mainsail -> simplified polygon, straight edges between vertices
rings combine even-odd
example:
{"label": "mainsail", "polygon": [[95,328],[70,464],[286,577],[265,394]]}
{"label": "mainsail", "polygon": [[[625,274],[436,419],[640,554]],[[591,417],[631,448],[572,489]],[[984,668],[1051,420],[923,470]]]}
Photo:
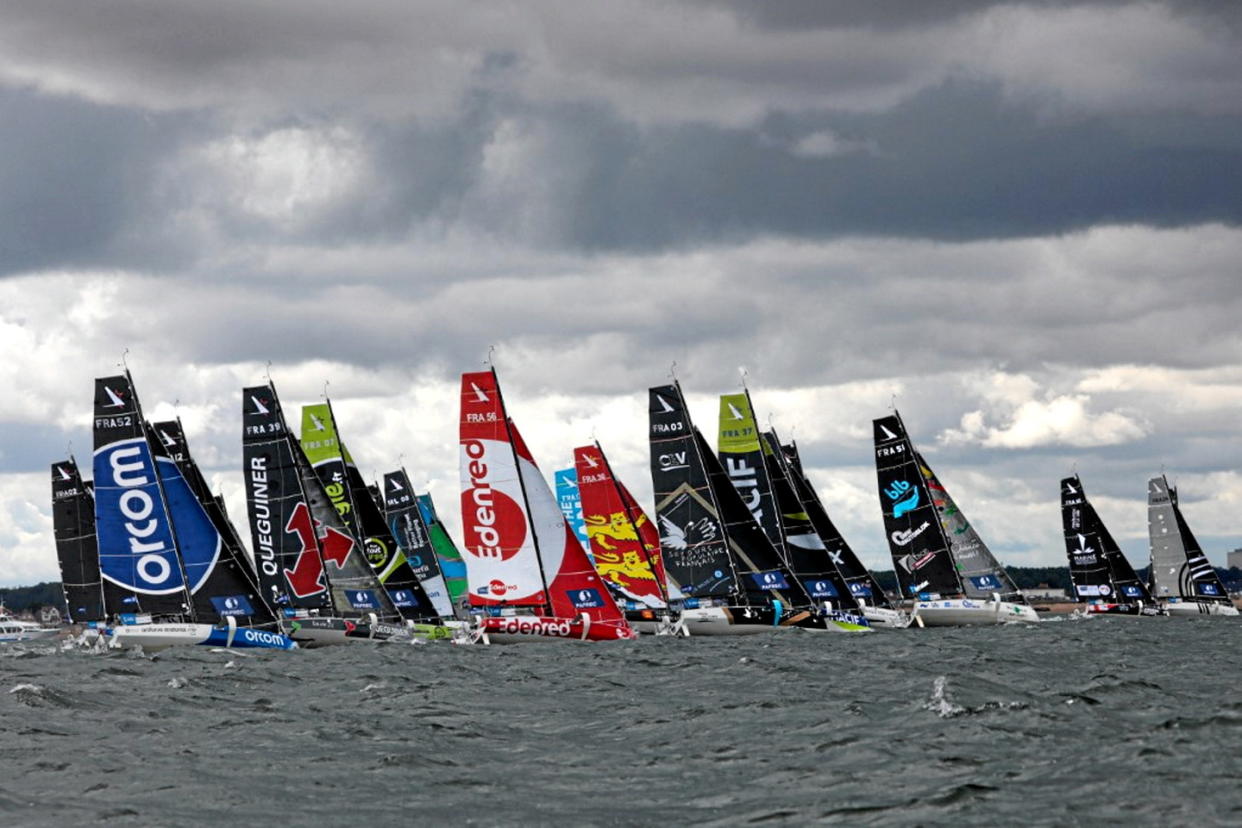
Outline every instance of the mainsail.
{"label": "mainsail", "polygon": [[[670,590],[676,585],[687,598],[723,597],[753,606],[780,605],[787,609],[808,604],[799,586],[788,583],[791,577],[702,435],[692,423],[679,384],[650,388],[649,401],[651,468],[665,565]],[[791,593],[801,600],[791,600]]]}
{"label": "mainsail", "polygon": [[488,607],[514,605],[534,607],[542,614],[563,618],[586,618],[632,635],[624,618],[561,513],[555,497],[513,422],[508,419],[494,370],[462,374],[460,427],[463,530],[473,605]]}
{"label": "mainsail", "polygon": [[847,583],[851,594],[857,599],[863,599],[869,604],[886,608],[893,608],[888,595],[871,572],[861,561],[830,518],[817,493],[804,472],[796,443],[781,444],[774,431],[769,431],[764,435],[774,447],[779,446],[780,454],[785,461],[785,471],[815,530],[836,567]]}
{"label": "mainsail", "polygon": [[1151,596],[1136,574],[1087,496],[1077,474],[1061,481],[1061,501],[1064,534],[1070,574],[1074,589],[1075,600],[1121,601],[1126,599],[1139,600],[1151,604]]}
{"label": "mainsail", "polygon": [[430,621],[438,619],[440,614],[415,575],[375,500],[371,496],[351,456],[341,441],[330,402],[303,406],[302,447],[317,476],[344,524],[361,544],[366,560],[404,619]]}
{"label": "mainsail", "polygon": [[418,495],[417,500],[420,513],[428,530],[428,534],[447,587],[449,597],[456,613],[461,617],[468,614],[466,609],[469,601],[469,591],[466,567],[459,550],[438,518],[431,495],[427,493]]}
{"label": "mainsail", "polygon": [[83,623],[103,620],[105,615],[96,541],[93,494],[87,484],[83,482],[76,461],[72,457],[51,466],[53,528],[68,619],[74,622]]}
{"label": "mainsail", "polygon": [[[101,578],[104,584],[105,608],[109,615],[144,612],[165,616],[193,617],[189,591],[191,586],[177,548],[176,538],[141,409],[128,373],[117,376],[96,379],[93,423],[94,449],[95,517]],[[202,579],[210,570],[199,567],[195,573]]]}
{"label": "mainsail", "polygon": [[411,569],[441,617],[450,618],[454,617],[454,610],[432,543],[429,530],[422,516],[406,471],[402,469],[385,474],[383,485],[384,514],[392,534],[396,539]]}
{"label": "mainsail", "polygon": [[559,508],[580,544],[591,554],[591,549],[585,523],[576,467],[554,470],[553,476]]}
{"label": "mainsail", "polygon": [[1164,474],[1148,482],[1148,514],[1151,555],[1150,577],[1152,595],[1158,599],[1180,598],[1187,601],[1231,603],[1219,576],[1203,552],[1184,517],[1179,505],[1176,488],[1169,485]]}
{"label": "mainsail", "polygon": [[357,618],[372,613],[381,618],[394,619],[399,615],[361,554],[356,552],[356,545],[287,425],[273,384],[243,389],[243,453],[251,530],[260,582],[274,605]]}
{"label": "mainsail", "polygon": [[195,613],[200,620],[214,616],[221,618],[231,616],[249,626],[275,623],[275,617],[260,589],[251,564],[245,553],[235,529],[225,513],[219,498],[212,494],[198,466],[192,458],[180,419],[152,424],[152,429],[159,445],[168,457],[157,456],[161,479],[170,504],[170,509],[183,557],[187,551],[187,537],[201,538],[200,542],[218,550],[210,572],[193,592]]}
{"label": "mainsail", "polygon": [[658,532],[625,487],[616,479],[600,446],[596,445],[574,448],[575,464],[583,514],[596,569],[614,590],[634,605],[631,609],[667,607],[668,603]]}

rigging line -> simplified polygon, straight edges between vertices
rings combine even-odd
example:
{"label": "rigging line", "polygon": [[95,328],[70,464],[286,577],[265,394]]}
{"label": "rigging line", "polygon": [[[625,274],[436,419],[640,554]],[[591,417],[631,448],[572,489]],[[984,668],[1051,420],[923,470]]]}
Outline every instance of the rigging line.
{"label": "rigging line", "polygon": [[330,383],[330,380],[325,379],[323,386],[323,391],[321,396],[326,402],[328,399],[328,387]]}
{"label": "rigging line", "polygon": [[265,376],[270,386],[272,380],[270,371],[272,364],[271,360],[267,360],[265,366]]}
{"label": "rigging line", "polygon": [[668,376],[676,382],[678,378],[676,373],[677,361],[673,360],[670,365]]}
{"label": "rigging line", "polygon": [[488,349],[487,356],[484,361],[484,365],[490,369],[494,369],[494,359],[493,355],[496,349],[496,345],[490,344]]}

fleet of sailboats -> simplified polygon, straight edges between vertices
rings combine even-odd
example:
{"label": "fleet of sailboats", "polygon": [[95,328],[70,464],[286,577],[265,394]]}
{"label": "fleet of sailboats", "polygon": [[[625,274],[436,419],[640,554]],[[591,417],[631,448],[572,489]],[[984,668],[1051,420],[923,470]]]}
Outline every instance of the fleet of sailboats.
{"label": "fleet of sailboats", "polygon": [[[574,468],[557,473],[562,489],[574,488],[567,517],[508,413],[496,374],[491,368],[461,375],[459,460],[463,545],[456,546],[427,494],[416,493],[404,466],[368,486],[342,441],[330,400],[303,407],[300,437],[289,429],[273,382],[242,389],[242,452],[251,553],[247,551],[221,497],[213,493],[192,456],[181,420],[148,423],[128,373],[97,379],[95,388],[93,481],[86,481],[73,457],[51,464],[53,523],[68,620],[88,630],[83,638],[152,651],[176,645],[290,649],[352,642],[626,640],[639,635],[747,635],[794,629],[856,633],[888,628],[1036,622],[1040,619],[912,441],[898,411],[873,421],[878,497],[900,595],[890,596],[838,531],[803,468],[797,446],[758,426],[749,390],[721,396],[716,452],[693,422],[678,382],[648,389],[649,439],[654,508],[649,514],[615,474],[599,442],[573,449]],[[1148,482],[1150,564],[1145,582],[1126,559],[1075,475],[1061,480],[1062,523],[1073,595],[1088,615],[1239,615],[1185,520],[1175,489],[1162,474]],[[571,524],[581,520],[586,546]]]}

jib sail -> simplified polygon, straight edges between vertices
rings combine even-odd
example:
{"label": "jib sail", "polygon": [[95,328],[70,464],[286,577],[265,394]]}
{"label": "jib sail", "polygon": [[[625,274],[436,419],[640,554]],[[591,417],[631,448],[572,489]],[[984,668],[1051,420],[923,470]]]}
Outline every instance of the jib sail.
{"label": "jib sail", "polygon": [[430,493],[417,495],[418,507],[428,531],[429,537],[446,584],[450,600],[458,617],[468,616],[469,590],[466,567],[459,550],[438,518]]}
{"label": "jib sail", "polygon": [[1076,601],[1100,600],[1104,601],[1143,600],[1150,603],[1150,596],[1089,500],[1078,475],[1061,480],[1061,496],[1063,527],[1069,568]]}

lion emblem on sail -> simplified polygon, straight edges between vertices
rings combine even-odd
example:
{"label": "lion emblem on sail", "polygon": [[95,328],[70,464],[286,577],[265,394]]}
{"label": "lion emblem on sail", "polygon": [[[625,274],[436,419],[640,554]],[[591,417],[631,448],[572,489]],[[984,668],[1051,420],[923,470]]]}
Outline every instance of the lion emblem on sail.
{"label": "lion emblem on sail", "polygon": [[[661,595],[656,578],[647,559],[643,554],[637,527],[624,512],[617,512],[610,515],[584,515],[586,531],[592,546],[596,568],[601,576],[626,593],[639,598]],[[641,515],[638,519],[638,527],[647,520]],[[659,555],[658,550],[650,550],[649,555]]]}

